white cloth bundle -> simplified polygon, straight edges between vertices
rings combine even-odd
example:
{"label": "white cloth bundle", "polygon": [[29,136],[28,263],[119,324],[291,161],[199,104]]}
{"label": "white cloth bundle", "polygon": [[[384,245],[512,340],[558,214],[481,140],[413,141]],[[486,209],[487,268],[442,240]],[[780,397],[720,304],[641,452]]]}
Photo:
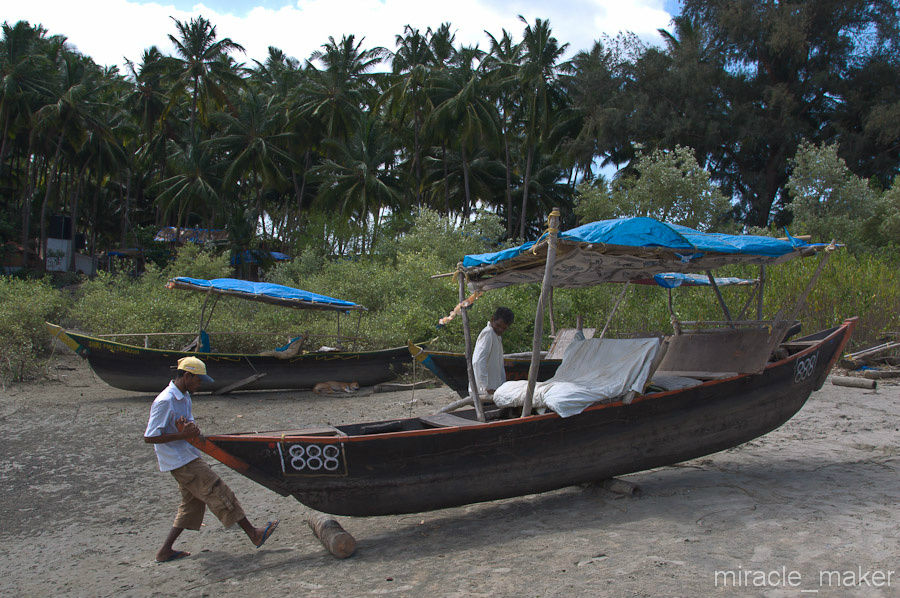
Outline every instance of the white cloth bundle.
{"label": "white cloth bundle", "polygon": [[[556,373],[551,379],[536,384],[532,403],[534,408],[547,407],[565,418],[577,414],[598,401],[608,401],[624,395],[630,391],[643,392],[654,360],[660,348],[660,341],[656,338],[640,338],[636,339],[590,339],[571,342]],[[528,381],[507,381],[497,389],[493,397],[494,404],[503,407],[522,406]]]}

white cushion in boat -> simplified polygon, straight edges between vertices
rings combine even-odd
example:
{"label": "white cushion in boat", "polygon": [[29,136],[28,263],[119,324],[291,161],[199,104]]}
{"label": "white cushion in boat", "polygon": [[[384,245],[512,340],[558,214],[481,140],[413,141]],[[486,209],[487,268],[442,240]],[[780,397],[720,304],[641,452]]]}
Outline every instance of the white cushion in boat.
{"label": "white cushion in boat", "polygon": [[[577,414],[597,401],[610,401],[633,391],[641,394],[651,373],[655,358],[660,349],[660,341],[656,338],[640,338],[636,339],[589,339],[571,342],[561,363],[552,379],[536,384],[532,403],[534,408],[550,408],[564,418]],[[494,403],[502,407],[522,405],[528,381],[508,381],[498,388],[493,397]]]}

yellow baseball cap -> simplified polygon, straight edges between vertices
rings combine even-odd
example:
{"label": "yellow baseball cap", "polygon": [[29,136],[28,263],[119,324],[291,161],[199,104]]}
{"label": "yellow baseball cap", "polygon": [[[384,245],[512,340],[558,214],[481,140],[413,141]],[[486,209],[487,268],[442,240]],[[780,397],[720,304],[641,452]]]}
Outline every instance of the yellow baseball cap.
{"label": "yellow baseball cap", "polygon": [[191,356],[187,356],[178,360],[177,365],[177,369],[191,373],[198,376],[205,382],[214,382],[214,379],[207,375],[206,364],[198,358]]}

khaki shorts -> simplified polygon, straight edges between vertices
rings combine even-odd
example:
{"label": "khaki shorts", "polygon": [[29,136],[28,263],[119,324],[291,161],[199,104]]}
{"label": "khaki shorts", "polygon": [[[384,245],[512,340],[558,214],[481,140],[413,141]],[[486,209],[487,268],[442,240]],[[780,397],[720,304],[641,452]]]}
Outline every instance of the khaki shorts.
{"label": "khaki shorts", "polygon": [[193,530],[200,530],[207,506],[226,528],[245,517],[244,512],[233,492],[202,459],[198,458],[170,472],[179,484],[182,498],[173,526]]}

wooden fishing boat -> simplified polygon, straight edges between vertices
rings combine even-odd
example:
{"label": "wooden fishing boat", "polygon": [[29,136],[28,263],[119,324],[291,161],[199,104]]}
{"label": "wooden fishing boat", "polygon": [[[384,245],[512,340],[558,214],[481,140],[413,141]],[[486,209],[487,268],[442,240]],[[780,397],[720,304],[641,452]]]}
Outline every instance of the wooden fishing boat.
{"label": "wooden fishing boat", "polygon": [[[206,352],[198,350],[172,350],[143,347],[63,329],[58,325],[46,323],[47,331],[86,359],[97,376],[112,387],[139,392],[159,392],[172,377],[173,366],[181,357],[192,355],[204,360],[215,381],[203,388],[218,393],[242,390],[308,389],[320,382],[334,380],[358,382],[363,387],[388,381],[396,377],[411,360],[407,347],[403,346],[370,351],[296,351],[297,344],[259,354]],[[201,315],[201,329],[197,339],[205,338],[205,327],[209,322],[215,303],[211,305],[204,322],[208,299],[226,295],[300,309],[330,310],[339,312],[358,311],[365,309],[354,303],[283,286],[230,279],[205,280],[180,277],[170,281],[166,286],[208,293]]]}
{"label": "wooden fishing boat", "polygon": [[[228,466],[279,494],[293,496],[308,507],[337,515],[368,516],[417,512],[534,493],[680,462],[739,445],[775,429],[792,417],[823,382],[848,340],[857,320],[853,318],[834,328],[784,343],[780,319],[771,327],[775,344],[753,327],[746,334],[736,326],[704,338],[686,334],[673,342],[678,351],[652,355],[652,367],[645,367],[640,392],[631,391],[565,416],[553,411],[537,412],[527,403],[520,414],[514,406],[477,409],[385,421],[262,432],[211,435],[195,441],[196,446]],[[789,244],[765,248],[767,240],[748,239],[753,247],[726,259],[729,249],[713,253],[709,246],[731,240],[718,235],[706,240],[693,236],[661,241],[661,234],[650,235],[652,250],[638,244],[630,249],[633,278],[671,269],[674,264],[686,269],[699,267],[683,257],[690,248],[704,270],[711,259],[725,263],[746,262],[769,264],[815,252],[822,247]],[[685,374],[683,364],[693,364],[697,378],[674,390],[655,389],[650,374],[662,372]],[[498,284],[494,278],[509,272],[481,269],[464,270],[471,286]],[[530,262],[544,250],[546,272],[554,275],[552,253],[546,244],[534,251],[532,242],[524,259]],[[623,241],[604,248],[619,265],[628,252]],[[513,262],[512,277],[521,279],[528,269]],[[539,361],[533,358],[529,383],[536,378]],[[745,371],[729,372],[721,368],[728,362]],[[579,345],[604,347],[605,338]],[[567,352],[555,378],[571,361]],[[673,245],[679,256],[666,258],[666,250]],[[608,269],[615,276],[624,275],[621,267]],[[736,350],[723,352],[723,341]],[[645,344],[655,348],[658,338]],[[575,241],[583,252],[585,242]]]}

